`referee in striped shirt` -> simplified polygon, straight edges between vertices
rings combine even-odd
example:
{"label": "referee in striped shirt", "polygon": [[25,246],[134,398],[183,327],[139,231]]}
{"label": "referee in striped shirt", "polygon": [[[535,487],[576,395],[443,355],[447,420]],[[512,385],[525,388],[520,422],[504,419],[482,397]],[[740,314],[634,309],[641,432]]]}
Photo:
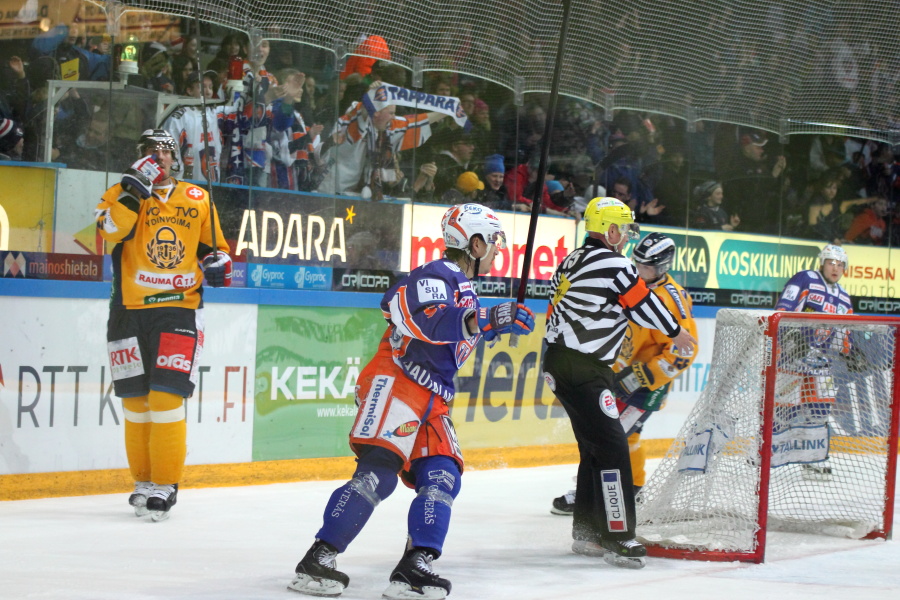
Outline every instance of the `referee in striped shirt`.
{"label": "referee in striped shirt", "polygon": [[564,406],[570,418],[580,453],[573,524],[573,552],[603,558],[615,567],[638,568],[644,567],[646,550],[635,538],[635,504],[627,438],[620,422],[613,389],[614,373],[611,367],[617,357],[629,320],[642,327],[658,329],[670,336],[682,357],[691,356],[697,342],[687,330],[682,328],[660,299],[645,286],[633,264],[621,254],[626,242],[640,238],[632,209],[614,198],[594,198],[589,204],[584,215],[588,236],[584,244],[566,257],[551,280],[551,296],[545,339],[547,346],[543,366],[545,381]]}

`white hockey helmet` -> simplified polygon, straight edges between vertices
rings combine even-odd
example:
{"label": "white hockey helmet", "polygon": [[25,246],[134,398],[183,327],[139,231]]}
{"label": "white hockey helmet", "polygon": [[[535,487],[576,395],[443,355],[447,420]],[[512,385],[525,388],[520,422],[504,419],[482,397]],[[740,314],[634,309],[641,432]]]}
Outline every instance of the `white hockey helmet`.
{"label": "white hockey helmet", "polygon": [[464,250],[468,253],[471,238],[476,235],[480,235],[486,243],[496,245],[498,249],[504,249],[506,245],[506,236],[502,228],[502,224],[494,211],[480,204],[471,203],[456,205],[447,210],[441,222],[442,234],[446,247]]}
{"label": "white hockey helmet", "polygon": [[819,261],[819,268],[821,269],[824,264],[825,260],[832,259],[842,262],[846,271],[849,265],[847,252],[840,246],[833,244],[827,244],[818,255]]}

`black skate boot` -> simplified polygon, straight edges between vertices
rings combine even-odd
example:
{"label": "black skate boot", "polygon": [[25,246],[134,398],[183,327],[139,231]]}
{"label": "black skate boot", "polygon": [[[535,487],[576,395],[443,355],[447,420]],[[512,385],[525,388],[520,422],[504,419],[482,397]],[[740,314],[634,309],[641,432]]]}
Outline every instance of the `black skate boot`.
{"label": "black skate boot", "polygon": [[165,485],[153,484],[152,490],[146,501],[146,509],[149,513],[152,520],[155,522],[166,520],[169,516],[169,510],[177,503],[177,498],[178,484]]}
{"label": "black skate boot", "polygon": [[447,597],[451,590],[451,583],[447,580],[440,577],[432,570],[431,564],[435,558],[435,554],[432,550],[423,548],[413,548],[407,551],[390,576],[390,584],[383,594],[383,598],[389,600],[439,600]]}
{"label": "black skate boot", "polygon": [[572,516],[574,512],[574,506],[576,490],[571,490],[562,496],[555,498],[552,502],[552,507],[550,512],[553,514],[565,516]]}
{"label": "black skate boot", "polygon": [[336,557],[338,553],[337,549],[332,545],[317,539],[295,569],[296,574],[287,589],[314,596],[327,597],[339,597],[349,583],[349,577],[336,569]]}
{"label": "black skate boot", "polygon": [[642,569],[646,564],[645,557],[647,553],[646,549],[641,543],[634,539],[628,540],[602,540],[599,545],[607,552],[603,557],[604,561],[611,565],[624,568],[635,569]]}
{"label": "black skate boot", "polygon": [[153,492],[153,483],[145,481],[138,481],[134,483],[134,491],[129,497],[129,503],[134,509],[135,515],[139,517],[147,515],[149,511],[146,507],[148,496]]}

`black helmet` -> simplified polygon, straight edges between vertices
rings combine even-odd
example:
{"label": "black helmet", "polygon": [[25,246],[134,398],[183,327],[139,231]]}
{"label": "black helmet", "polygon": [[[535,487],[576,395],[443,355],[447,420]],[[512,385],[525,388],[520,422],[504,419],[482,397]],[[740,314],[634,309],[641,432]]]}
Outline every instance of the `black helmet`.
{"label": "black helmet", "polygon": [[138,143],[138,151],[140,155],[143,155],[147,149],[166,149],[176,153],[178,148],[175,140],[169,132],[163,129],[148,129],[143,132]]}
{"label": "black helmet", "polygon": [[673,262],[675,254],[675,244],[672,239],[662,234],[653,232],[649,234],[634,248],[632,256],[635,263],[655,267],[657,275],[660,277],[666,273],[671,266]]}

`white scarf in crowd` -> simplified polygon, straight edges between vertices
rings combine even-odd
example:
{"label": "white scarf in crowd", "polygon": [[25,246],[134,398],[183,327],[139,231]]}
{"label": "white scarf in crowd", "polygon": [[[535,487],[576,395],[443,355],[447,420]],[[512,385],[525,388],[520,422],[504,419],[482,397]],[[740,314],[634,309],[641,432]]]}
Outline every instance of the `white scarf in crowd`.
{"label": "white scarf in crowd", "polygon": [[417,109],[446,114],[452,117],[456,123],[468,131],[472,126],[457,97],[436,95],[386,84],[384,84],[376,88],[370,90],[363,96],[362,101],[370,116],[376,112],[388,106],[393,105],[412,107]]}

